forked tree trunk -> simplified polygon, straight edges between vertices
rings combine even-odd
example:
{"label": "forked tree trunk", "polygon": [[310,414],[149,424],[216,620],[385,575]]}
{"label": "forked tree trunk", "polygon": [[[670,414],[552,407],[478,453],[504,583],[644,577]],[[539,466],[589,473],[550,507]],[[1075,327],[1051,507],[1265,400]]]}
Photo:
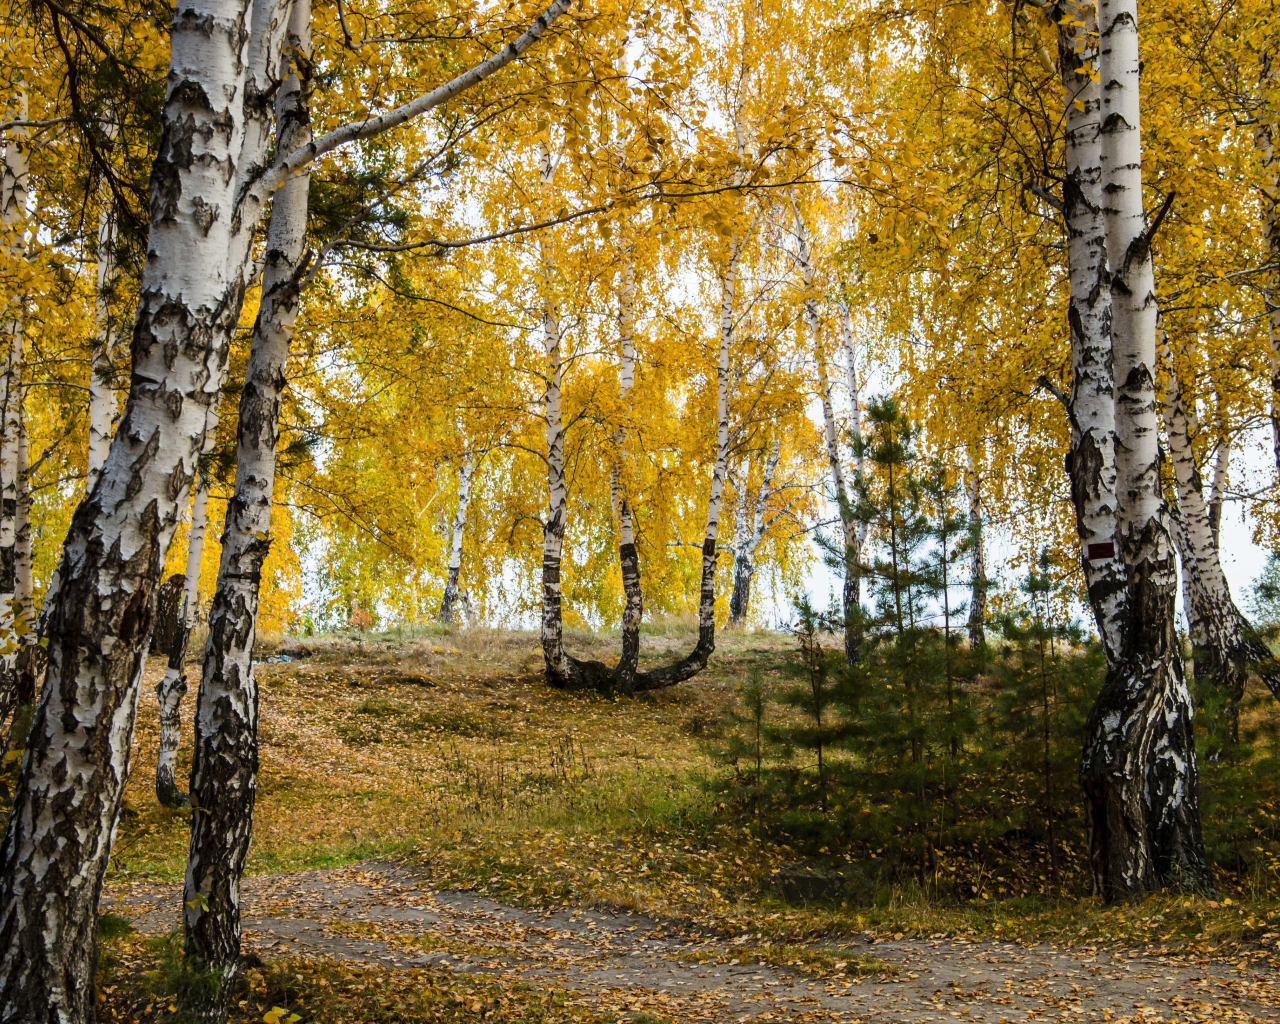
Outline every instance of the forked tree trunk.
{"label": "forked tree trunk", "polygon": [[972,545],[971,554],[971,592],[967,625],[970,648],[975,650],[985,645],[985,628],[988,588],[985,566],[985,557],[981,467],[975,458],[966,479],[969,502],[968,519]]}
{"label": "forked tree trunk", "polygon": [[775,439],[769,449],[763,471],[761,482],[750,505],[751,520],[741,515],[741,507],[745,502],[745,494],[739,495],[739,511],[735,514],[740,517],[741,529],[735,529],[735,548],[733,589],[730,602],[730,621],[736,623],[744,621],[749,612],[754,569],[754,555],[771,521],[765,518],[765,504],[773,493],[772,483],[780,456],[780,443]]}
{"label": "forked tree trunk", "polygon": [[193,0],[178,11],[171,26],[170,63],[159,148],[152,175],[148,248],[133,338],[130,397],[97,484],[74,515],[46,605],[49,664],[0,858],[0,1018],[79,1024],[92,1018],[97,902],[123,795],[138,690],[156,586],[225,377],[229,346],[251,272],[250,248],[263,207],[277,188],[323,153],[396,127],[471,88],[528,50],[564,11],[571,0],[556,0],[512,43],[449,81],[382,115],[351,122],[266,164],[288,0]]}
{"label": "forked tree trunk", "polygon": [[[619,661],[614,671],[614,688],[623,693],[633,693],[638,664],[643,603],[640,572],[628,484],[630,478],[625,472],[627,434],[625,428],[619,428],[615,438],[617,456],[611,471],[611,499],[618,523],[619,559],[624,595],[624,606],[621,627],[621,649]],[[620,346],[619,381],[620,403],[626,417],[630,418],[635,377],[635,314],[634,309],[636,289],[633,259],[629,253],[623,267],[619,291],[619,324]]]}
{"label": "forked tree trunk", "polygon": [[1112,373],[1111,298],[1107,266],[1107,235],[1102,171],[1101,90],[1088,71],[1098,60],[1096,7],[1087,0],[1066,0],[1050,9],[1059,27],[1059,59],[1064,92],[1065,177],[1063,187],[1063,215],[1066,229],[1070,296],[1068,315],[1072,354],[1072,391],[1068,407],[1072,431],[1067,466],[1089,602],[1109,666],[1118,662],[1127,597],[1125,566],[1117,544],[1116,439],[1114,378]]}
{"label": "forked tree trunk", "polygon": [[1127,606],[1119,654],[1087,719],[1081,769],[1094,889],[1105,901],[1167,887],[1196,892],[1212,885],[1200,831],[1198,782],[1190,700],[1175,623],[1176,564],[1159,477],[1158,420],[1155,387],[1157,312],[1151,256],[1143,222],[1137,0],[1101,0],[1099,11],[1103,189],[1112,293],[1112,345],[1116,395],[1118,537],[1128,576]]}
{"label": "forked tree trunk", "polygon": [[601,663],[576,659],[569,655],[563,646],[561,567],[567,506],[567,492],[564,467],[564,435],[561,384],[562,367],[561,346],[562,337],[557,314],[550,308],[544,313],[543,338],[547,361],[546,389],[543,400],[547,451],[549,514],[544,526],[542,577],[542,613],[541,634],[546,676],[549,685],[562,689],[586,689],[607,690],[612,684],[613,671]]}
{"label": "forked tree trunk", "polygon": [[[252,658],[263,565],[270,548],[271,513],[284,371],[299,302],[301,261],[305,239],[309,177],[306,173],[290,177],[275,194],[267,236],[262,293],[239,409],[235,490],[227,509],[217,583],[209,615],[209,631],[198,698],[190,791],[193,804],[203,810],[194,815],[184,890],[186,955],[214,979],[214,984],[190,989],[183,1007],[198,1018],[216,1024],[226,1020],[241,953],[240,884],[252,828],[258,765],[258,693]],[[309,142],[311,84],[310,0],[295,0],[288,25],[288,52],[293,66],[276,99],[277,150],[291,150]]]}
{"label": "forked tree trunk", "polygon": [[808,229],[794,195],[791,199],[797,242],[797,260],[802,274],[805,294],[803,310],[810,351],[814,353],[817,365],[827,453],[842,530],[842,566],[843,570],[842,609],[844,624],[846,661],[850,666],[856,663],[859,655],[858,606],[860,598],[859,549],[858,522],[854,516],[844,469],[844,462],[835,417],[825,349],[822,339],[816,298],[814,294],[814,274],[809,245]]}
{"label": "forked tree trunk", "polygon": [[[1192,413],[1184,398],[1167,338],[1162,339],[1167,372],[1164,396],[1164,416],[1168,447],[1176,483],[1179,515],[1174,533],[1183,569],[1184,605],[1196,654],[1196,667],[1205,666],[1205,675],[1234,700],[1241,698],[1250,670],[1257,671],[1274,695],[1280,696],[1280,675],[1275,671],[1272,653],[1255,633],[1233,600],[1222,566],[1210,507],[1205,501],[1201,476],[1190,439]],[[1219,461],[1218,487],[1225,483],[1225,466]],[[1227,448],[1225,438],[1219,452]]]}
{"label": "forked tree trunk", "polygon": [[179,10],[171,26],[171,61],[158,154],[152,176],[149,246],[133,343],[133,377],[128,405],[97,484],[74,514],[64,546],[48,618],[49,662],[0,856],[0,1019],[80,1024],[93,1018],[98,899],[123,796],[140,678],[150,627],[153,593],[182,507],[186,502],[211,411],[222,388],[230,339],[244,295],[248,242],[233,251],[233,234],[252,235],[253,225],[232,214],[241,174],[252,174],[262,158],[239,145],[246,122],[241,106],[250,85],[253,33],[271,20],[274,4],[251,19],[247,0],[194,0]]}
{"label": "forked tree trunk", "polygon": [[458,598],[462,549],[476,460],[473,455],[467,454],[459,469],[458,480],[458,505],[453,522],[446,584],[438,618],[443,625],[452,625],[454,621],[454,608]]}
{"label": "forked tree trunk", "polygon": [[708,501],[708,509],[702,549],[702,567],[700,583],[698,640],[690,653],[675,663],[637,674],[636,690],[653,690],[673,685],[693,677],[705,668],[715,647],[715,582],[719,548],[717,544],[724,483],[728,472],[729,443],[730,355],[736,328],[736,297],[738,273],[744,242],[739,235],[731,238],[728,257],[721,275],[722,291],[718,357],[717,366],[716,452]]}
{"label": "forked tree trunk", "polygon": [[[187,691],[186,665],[192,633],[196,622],[204,541],[207,532],[210,479],[207,465],[198,469],[196,492],[194,496],[182,593],[168,648],[166,673],[156,687],[159,709],[159,734],[155,788],[157,799],[163,806],[172,808],[189,806],[188,797],[177,788],[175,774],[177,755],[181,740],[181,702]],[[211,425],[206,441],[205,456],[209,453],[216,430],[216,422]]]}

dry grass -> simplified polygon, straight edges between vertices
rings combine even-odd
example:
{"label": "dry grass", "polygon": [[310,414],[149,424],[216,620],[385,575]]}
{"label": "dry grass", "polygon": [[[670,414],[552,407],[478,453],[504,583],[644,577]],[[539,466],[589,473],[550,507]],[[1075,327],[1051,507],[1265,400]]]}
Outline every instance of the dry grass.
{"label": "dry grass", "polygon": [[[428,865],[436,885],[475,888],[524,905],[596,903],[677,918],[771,958],[796,959],[792,949],[858,933],[911,936],[964,935],[1008,939],[1230,949],[1280,933],[1280,915],[1270,900],[1238,904],[1161,897],[1105,909],[1092,900],[982,900],[946,906],[913,887],[882,891],[870,906],[786,904],[769,887],[774,870],[798,856],[785,846],[762,843],[740,820],[725,821],[703,780],[716,770],[698,736],[715,722],[752,665],[776,673],[792,643],[784,635],[736,633],[723,636],[710,669],[691,683],[636,700],[563,693],[545,687],[536,635],[508,631],[466,630],[447,635],[402,641],[325,638],[276,644],[267,653],[295,658],[261,664],[261,776],[249,872],[259,873],[338,865],[377,855],[396,855]],[[180,879],[187,846],[188,816],[158,807],[151,791],[157,733],[155,701],[143,700],[126,816],[113,857],[112,879]],[[675,633],[645,637],[645,661],[664,661],[685,651],[690,638]],[[575,654],[609,659],[616,641],[583,633],[570,639]],[[192,699],[188,699],[179,778],[188,770]],[[163,669],[155,660],[147,668],[148,695]]]}

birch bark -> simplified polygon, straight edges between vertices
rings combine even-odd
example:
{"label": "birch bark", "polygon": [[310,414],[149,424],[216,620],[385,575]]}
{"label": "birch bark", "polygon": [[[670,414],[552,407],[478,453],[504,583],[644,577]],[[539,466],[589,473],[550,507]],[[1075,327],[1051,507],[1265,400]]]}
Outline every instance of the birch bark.
{"label": "birch bark", "polygon": [[1211,885],[1200,829],[1197,774],[1191,707],[1175,626],[1174,601],[1177,578],[1168,516],[1159,481],[1158,421],[1155,382],[1157,312],[1151,256],[1143,220],[1137,0],[1099,0],[1102,162],[1106,245],[1111,264],[1113,366],[1117,392],[1115,401],[1118,541],[1127,569],[1128,597],[1120,653],[1088,717],[1081,771],[1095,892],[1108,902],[1130,893],[1169,887],[1198,891]]}
{"label": "birch bark", "polygon": [[1072,342],[1071,445],[1066,462],[1089,601],[1109,665],[1118,662],[1126,603],[1126,570],[1117,544],[1116,445],[1115,398],[1112,368],[1111,299],[1102,170],[1101,91],[1094,75],[1098,55],[1096,7],[1087,0],[1067,0],[1052,9],[1059,26],[1060,70],[1065,94],[1063,215],[1066,229],[1070,291],[1068,318]]}
{"label": "birch bark", "polygon": [[[10,296],[4,310],[0,344],[4,345],[2,401],[0,405],[0,723],[5,723],[18,700],[17,663],[25,631],[15,614],[18,599],[17,536],[19,505],[18,449],[23,399],[23,370],[26,337],[25,296]],[[0,231],[7,256],[16,263],[25,257],[30,154],[27,129],[11,129],[0,168]],[[19,118],[27,117],[27,91],[19,88],[14,109]]]}
{"label": "birch bark", "polygon": [[[284,372],[298,306],[310,175],[304,172],[288,179],[275,194],[267,236],[261,300],[239,407],[235,490],[228,507],[197,706],[190,792],[193,804],[203,810],[193,820],[184,891],[186,954],[219,982],[189,991],[183,1008],[210,1023],[225,1021],[239,964],[241,931],[239,888],[252,827],[258,764],[258,693],[252,658],[263,564],[270,549],[271,512]],[[286,39],[291,68],[276,98],[277,150],[288,150],[307,143],[311,133],[310,1],[294,0]]]}
{"label": "birch bark", "polygon": [[[633,693],[638,663],[643,603],[640,572],[625,462],[627,438],[626,428],[621,427],[615,437],[617,456],[611,472],[611,498],[618,524],[619,556],[624,595],[624,607],[621,626],[621,653],[614,674],[614,687],[622,693]],[[619,386],[620,402],[626,422],[630,420],[635,376],[635,301],[636,289],[634,263],[630,252],[624,262],[619,289],[619,337],[620,343]]]}
{"label": "birch bark", "polygon": [[268,163],[266,157],[288,0],[194,0],[177,10],[171,27],[170,66],[151,190],[148,249],[133,337],[130,397],[96,484],[74,514],[46,604],[49,663],[0,857],[0,1020],[53,1019],[69,1024],[92,1019],[97,903],[123,793],[154,592],[225,376],[228,348],[252,271],[248,255],[263,205],[282,183],[321,155],[346,143],[376,135],[457,96],[528,50],[571,2],[557,0],[517,40],[457,77],[386,114],[355,121]]}
{"label": "birch bark", "polygon": [[700,583],[698,639],[691,653],[673,664],[636,674],[636,690],[652,690],[674,685],[692,677],[705,668],[715,647],[715,580],[719,549],[717,543],[724,484],[728,471],[729,444],[730,354],[736,328],[736,297],[739,266],[745,244],[742,237],[734,234],[730,242],[728,255],[721,274],[721,310],[717,367],[716,452],[708,500],[708,509],[702,549],[702,567]]}
{"label": "birch bark", "polygon": [[567,501],[564,468],[564,437],[561,388],[561,334],[557,314],[549,307],[543,315],[543,343],[546,356],[546,386],[543,400],[547,457],[549,513],[544,529],[542,576],[542,616],[541,639],[548,683],[559,688],[569,688],[575,684],[572,667],[563,646],[561,568]]}
{"label": "birch bark", "polygon": [[133,377],[128,405],[95,488],[78,507],[67,535],[48,621],[49,663],[0,857],[0,1020],[56,1020],[73,1024],[92,1019],[98,898],[123,794],[142,663],[150,627],[152,597],[224,375],[228,344],[243,299],[243,266],[232,263],[233,215],[245,120],[241,105],[248,75],[250,13],[247,0],[195,0],[178,11],[171,27],[171,59],[159,150],[152,176],[149,246],[133,343]]}
{"label": "birch bark", "polygon": [[985,571],[985,553],[983,529],[982,478],[977,460],[973,459],[966,479],[969,502],[968,518],[971,541],[971,593],[967,626],[970,648],[975,650],[985,645],[985,622],[988,588],[988,581]]}
{"label": "birch bark", "polygon": [[[1167,371],[1164,394],[1164,417],[1170,459],[1175,476],[1179,513],[1175,538],[1182,564],[1184,603],[1198,667],[1203,664],[1215,684],[1237,701],[1242,696],[1249,671],[1256,670],[1274,695],[1280,696],[1280,675],[1268,667],[1275,661],[1266,645],[1255,634],[1233,600],[1221,563],[1211,511],[1205,500],[1201,476],[1191,443],[1192,414],[1185,401],[1166,336],[1161,340]],[[1225,469],[1219,461],[1220,478],[1225,480]],[[1224,440],[1220,453],[1227,448]]]}
{"label": "birch bark", "polygon": [[1273,450],[1277,473],[1280,478],[1280,271],[1274,268],[1280,261],[1280,155],[1277,151],[1277,123],[1269,99],[1280,91],[1280,62],[1273,52],[1263,52],[1262,101],[1254,129],[1254,142],[1261,166],[1263,184],[1261,200],[1262,225],[1269,263],[1274,266],[1264,279],[1263,297],[1269,336],[1269,365],[1271,376],[1270,416],[1273,438]]}
{"label": "birch bark", "polygon": [[[745,620],[749,611],[754,569],[754,556],[768,525],[765,516],[765,504],[773,493],[772,485],[780,455],[780,443],[775,439],[769,449],[763,471],[761,482],[750,505],[751,517],[749,521],[743,515],[741,531],[735,529],[734,583],[730,603],[730,621],[736,623]],[[739,507],[744,503],[745,495],[739,501]]]}
{"label": "birch bark", "polygon": [[[155,788],[158,801],[165,807],[189,807],[188,797],[177,788],[175,773],[177,754],[181,739],[180,704],[187,691],[186,664],[191,636],[196,622],[204,541],[207,532],[210,479],[207,467],[202,466],[197,469],[196,491],[194,495],[182,594],[169,648],[165,651],[168,661],[165,675],[156,687],[159,709],[159,734]],[[208,456],[216,431],[216,421],[207,432],[204,454]]]}
{"label": "birch bark", "polygon": [[843,571],[842,610],[845,627],[845,654],[847,664],[852,665],[858,661],[859,636],[857,627],[860,593],[858,524],[853,515],[844,468],[844,462],[834,412],[825,348],[821,337],[820,322],[814,290],[814,271],[810,250],[808,229],[794,194],[791,198],[797,242],[797,258],[804,284],[804,319],[810,347],[817,364],[827,452],[842,530],[842,556]]}
{"label": "birch bark", "polygon": [[[850,443],[854,458],[855,486],[861,487],[865,478],[865,453],[862,428],[861,384],[857,366],[857,351],[852,319],[847,300],[842,297],[839,303],[841,322],[841,344],[845,360],[849,401]],[[865,520],[857,522],[853,534],[852,561],[856,571],[852,591],[848,593],[848,581],[846,577],[844,598],[848,608],[853,609],[854,631],[851,638],[848,632],[849,612],[846,608],[846,646],[852,641],[855,650],[861,647],[862,635],[860,622],[861,610],[861,580],[862,554],[870,524]]]}
{"label": "birch bark", "polygon": [[458,505],[452,527],[446,585],[438,618],[443,625],[452,625],[454,621],[454,606],[458,598],[461,558],[473,477],[476,465],[475,456],[467,454],[458,471]]}
{"label": "birch bark", "polygon": [[29,444],[24,405],[20,403],[16,451],[17,503],[15,522],[15,601],[17,641],[19,645],[15,668],[15,684],[17,703],[24,706],[33,703],[36,691],[36,676],[43,650],[39,645],[35,619],[33,566],[30,527],[32,500],[29,471]]}
{"label": "birch bark", "polygon": [[116,395],[113,385],[115,377],[115,359],[119,345],[119,329],[115,314],[115,304],[119,273],[116,255],[117,237],[114,213],[107,196],[99,220],[96,271],[95,323],[92,363],[90,376],[89,435],[85,494],[92,492],[108,453],[116,411]]}

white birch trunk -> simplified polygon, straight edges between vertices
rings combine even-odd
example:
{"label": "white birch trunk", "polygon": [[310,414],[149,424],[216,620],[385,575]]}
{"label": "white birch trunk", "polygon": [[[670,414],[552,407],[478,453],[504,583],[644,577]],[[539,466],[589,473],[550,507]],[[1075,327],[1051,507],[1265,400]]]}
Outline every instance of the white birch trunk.
{"label": "white birch trunk", "polygon": [[246,151],[244,101],[252,82],[268,83],[249,66],[251,31],[270,18],[251,15],[247,0],[195,0],[178,11],[171,27],[171,57],[158,155],[153,169],[147,263],[142,276],[129,402],[96,486],[76,511],[65,542],[48,620],[49,661],[0,858],[0,1020],[90,1021],[93,1013],[98,898],[123,797],[141,673],[150,627],[154,592],[224,378],[229,344],[241,307],[252,215],[234,209],[238,185],[261,164],[261,155]]}
{"label": "white birch trunk", "polygon": [[447,578],[438,619],[442,624],[452,625],[454,621],[454,606],[458,599],[461,558],[473,477],[477,460],[468,453],[458,471],[458,504],[452,526],[449,558],[447,568]]}
{"label": "white birch trunk", "polygon": [[[9,296],[3,311],[3,385],[0,403],[0,726],[6,721],[18,699],[17,663],[25,629],[20,627],[15,615],[17,595],[17,523],[19,499],[18,448],[23,406],[23,372],[26,336],[25,295]],[[10,129],[0,172],[0,229],[8,256],[18,262],[25,257],[30,155],[27,129]],[[27,117],[27,97],[24,89],[19,89],[13,109],[18,118]]]}
{"label": "white birch trunk", "polygon": [[1215,466],[1211,494],[1209,500],[1209,520],[1215,546],[1219,545],[1220,524],[1228,480],[1231,451],[1230,439],[1224,431],[1218,445],[1215,457]]}
{"label": "white birch trunk", "polygon": [[[1280,677],[1266,667],[1274,660],[1265,644],[1255,637],[1251,627],[1234,602],[1221,563],[1210,507],[1205,501],[1201,475],[1190,440],[1192,416],[1183,395],[1166,337],[1162,340],[1167,371],[1164,395],[1164,416],[1170,461],[1173,467],[1178,499],[1177,542],[1183,569],[1184,606],[1196,654],[1196,666],[1206,665],[1209,677],[1236,701],[1242,696],[1249,670],[1257,670],[1272,692],[1280,697]],[[1218,465],[1219,478],[1225,483],[1226,467],[1220,457]],[[1224,439],[1218,455],[1228,450]]]}
{"label": "white birch trunk", "polygon": [[985,645],[985,624],[988,590],[988,582],[985,569],[985,555],[981,465],[977,458],[973,458],[966,479],[969,503],[968,518],[971,542],[971,592],[967,625],[970,648],[975,650]]}
{"label": "white birch trunk", "polygon": [[730,622],[743,622],[749,613],[756,552],[769,523],[765,516],[765,505],[773,493],[773,479],[780,456],[780,443],[776,438],[770,446],[763,470],[761,482],[749,506],[750,518],[743,514],[747,496],[745,492],[740,495],[738,509],[735,514],[735,541],[734,582],[730,605]]}
{"label": "white birch trunk", "polygon": [[1112,358],[1116,388],[1115,416],[1119,546],[1126,566],[1128,593],[1120,655],[1088,717],[1081,771],[1095,892],[1107,902],[1130,893],[1170,887],[1194,891],[1212,885],[1200,831],[1197,775],[1190,694],[1185,679],[1174,614],[1177,579],[1174,550],[1159,477],[1158,402],[1155,387],[1157,310],[1151,257],[1143,215],[1137,0],[1101,0],[1099,8],[1102,160],[1106,246],[1111,270]]}
{"label": "white birch trunk", "polygon": [[[621,626],[621,651],[614,675],[614,687],[624,693],[634,692],[638,663],[643,603],[640,574],[626,468],[627,430],[621,426],[615,437],[617,456],[611,471],[611,499],[618,523],[619,561],[624,593],[624,607]],[[631,419],[636,359],[634,310],[636,289],[633,257],[629,252],[623,266],[619,290],[619,338],[620,344],[619,385],[620,403],[627,422]]]}
{"label": "white birch trunk", "polygon": [[542,617],[541,638],[548,681],[551,685],[567,689],[574,683],[572,668],[563,646],[561,568],[567,501],[564,467],[564,435],[561,394],[561,334],[557,314],[548,307],[543,317],[543,342],[546,355],[546,386],[543,402],[547,456],[549,512],[544,528],[542,583]]}
{"label": "white birch trunk", "polygon": [[[175,774],[177,755],[181,740],[181,702],[187,691],[186,665],[191,635],[196,624],[204,541],[207,531],[210,478],[206,467],[198,470],[196,490],[193,500],[183,589],[170,648],[166,653],[168,661],[166,672],[156,689],[159,706],[159,734],[155,788],[157,798],[164,807],[189,806],[188,798],[177,787]],[[211,450],[216,430],[216,422],[206,435],[205,456]]]}
{"label": "white birch trunk", "polygon": [[[842,299],[839,304],[841,316],[841,345],[845,360],[849,401],[850,439],[853,450],[855,475],[857,481],[863,479],[865,471],[865,453],[863,447],[861,389],[857,365],[857,353],[851,315],[846,301]],[[857,540],[859,555],[870,525],[864,521],[858,525]]]}
{"label": "white birch trunk", "polygon": [[[271,517],[281,402],[291,338],[299,303],[301,266],[307,221],[309,174],[291,176],[275,194],[267,236],[261,300],[239,405],[235,489],[227,510],[217,583],[209,615],[209,627],[197,704],[190,790],[193,804],[208,811],[194,816],[184,890],[184,918],[187,955],[221,981],[216,987],[193,989],[184,1000],[185,1010],[209,1022],[225,1022],[240,962],[240,883],[252,828],[258,765],[258,694],[252,659],[263,566],[271,545]],[[288,50],[293,65],[275,100],[277,150],[291,150],[310,141],[311,53],[311,5],[309,0],[295,0],[287,28]]]}
{"label": "white birch trunk", "polygon": [[113,209],[108,195],[104,199],[99,221],[96,269],[95,323],[92,362],[90,375],[89,436],[85,493],[90,493],[95,486],[109,449],[117,406],[114,384],[115,374],[114,362],[119,344],[119,330],[115,307],[119,270],[116,254],[117,236]]}
{"label": "white birch trunk", "polygon": [[[842,530],[842,552],[843,574],[842,609],[845,626],[845,653],[847,664],[855,664],[858,658],[860,641],[857,626],[860,598],[860,576],[858,563],[860,555],[858,524],[853,515],[835,416],[825,348],[822,339],[816,298],[814,294],[814,273],[809,244],[808,228],[801,214],[798,202],[793,194],[791,198],[797,242],[797,258],[804,284],[804,320],[810,348],[816,360],[828,458]],[[847,341],[852,356],[851,329]]]}
{"label": "white birch trunk", "polygon": [[30,515],[33,503],[30,486],[29,465],[29,443],[24,406],[20,406],[19,428],[16,453],[18,492],[15,526],[15,609],[17,617],[16,630],[19,648],[15,669],[17,701],[19,705],[32,704],[36,691],[36,673],[44,650],[39,647],[35,621],[33,563],[30,526]]}
{"label": "white birch trunk", "polygon": [[1273,266],[1280,263],[1280,155],[1277,151],[1277,126],[1274,112],[1269,102],[1280,89],[1280,60],[1268,50],[1263,52],[1262,101],[1254,128],[1254,141],[1262,172],[1261,219],[1268,260],[1273,267],[1264,278],[1263,296],[1269,337],[1269,366],[1271,377],[1270,415],[1273,439],[1273,452],[1278,478],[1280,478],[1280,271]]}
{"label": "white birch trunk", "polygon": [[721,274],[722,289],[719,340],[717,360],[716,451],[709,495],[703,546],[699,602],[699,638],[690,654],[672,664],[637,674],[636,690],[651,690],[673,685],[692,677],[705,668],[715,647],[715,581],[719,548],[717,544],[724,484],[727,477],[729,452],[730,358],[736,327],[736,298],[739,266],[745,241],[735,234],[730,241],[728,256]]}
{"label": "white birch trunk", "polygon": [[1069,0],[1052,9],[1059,26],[1059,52],[1064,95],[1064,138],[1065,174],[1063,194],[1071,298],[1068,318],[1072,342],[1071,444],[1068,466],[1083,571],[1095,624],[1110,666],[1118,662],[1126,604],[1125,567],[1118,546],[1117,529],[1115,391],[1112,371],[1111,300],[1107,264],[1107,241],[1102,172],[1101,91],[1090,72],[1097,63],[1096,8],[1084,0]]}
{"label": "white birch trunk", "polygon": [[263,206],[278,187],[324,152],[397,126],[470,88],[529,49],[570,3],[558,0],[515,42],[447,83],[384,115],[361,119],[268,163],[266,159],[287,4],[285,0],[194,0],[178,10],[170,30],[170,65],[158,153],[152,174],[148,259],[142,275],[129,400],[96,485],[74,515],[48,604],[49,664],[0,858],[0,1020],[51,1019],[67,1024],[91,1020],[98,898],[121,805],[141,672],[159,577],[225,377],[229,346],[251,274],[250,247]]}

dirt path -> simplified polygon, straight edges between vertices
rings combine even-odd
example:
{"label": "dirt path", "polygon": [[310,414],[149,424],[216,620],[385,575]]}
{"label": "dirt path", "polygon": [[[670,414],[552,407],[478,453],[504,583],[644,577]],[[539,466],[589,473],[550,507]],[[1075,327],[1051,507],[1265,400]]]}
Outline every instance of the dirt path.
{"label": "dirt path", "polygon": [[[731,943],[690,941],[650,918],[583,908],[531,913],[464,892],[432,892],[425,878],[393,863],[372,862],[345,869],[249,878],[243,891],[245,950],[263,956],[343,959],[403,969],[431,965],[555,987],[570,994],[575,1002],[614,1012],[645,1010],[678,1021],[860,1021],[869,1022],[962,1021],[1010,1024],[1015,1021],[1185,1022],[1200,1021],[1280,1021],[1280,993],[1276,976],[1244,961],[1238,965],[1100,951],[1095,953],[968,941],[893,941],[848,946],[849,957],[870,956],[898,969],[878,975],[821,980],[756,963],[738,963]],[[103,907],[131,917],[143,932],[168,933],[180,923],[181,893],[171,886],[130,886],[107,892]]]}

